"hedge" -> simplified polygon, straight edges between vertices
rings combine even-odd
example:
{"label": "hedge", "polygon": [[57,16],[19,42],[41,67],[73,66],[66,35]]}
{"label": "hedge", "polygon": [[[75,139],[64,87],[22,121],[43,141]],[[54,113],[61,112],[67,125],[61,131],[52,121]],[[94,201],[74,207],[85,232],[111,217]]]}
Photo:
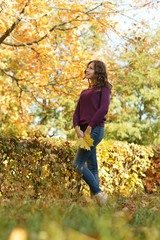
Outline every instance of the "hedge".
{"label": "hedge", "polygon": [[157,147],[153,147],[154,156],[155,157],[151,159],[151,163],[150,167],[147,171],[146,173],[146,177],[143,182],[144,186],[146,192],[151,193],[156,192],[160,190],[160,146],[155,146]]}
{"label": "hedge", "polygon": [[[29,139],[11,138],[0,138],[0,157],[1,161],[0,168],[0,191],[1,197],[8,197],[6,198],[16,197],[27,198],[25,197],[44,198],[47,196],[52,197],[73,197],[78,194],[89,193],[89,189],[78,174],[73,169],[72,164],[76,151],[75,142],[62,140],[58,140],[53,138],[27,138]],[[144,180],[146,180],[146,171],[149,170],[154,159],[154,152],[152,148],[121,142],[115,142],[111,143],[103,141],[97,146],[97,153],[99,165],[99,170],[100,184],[103,191],[109,194],[115,193],[128,195],[147,188],[145,186]]]}

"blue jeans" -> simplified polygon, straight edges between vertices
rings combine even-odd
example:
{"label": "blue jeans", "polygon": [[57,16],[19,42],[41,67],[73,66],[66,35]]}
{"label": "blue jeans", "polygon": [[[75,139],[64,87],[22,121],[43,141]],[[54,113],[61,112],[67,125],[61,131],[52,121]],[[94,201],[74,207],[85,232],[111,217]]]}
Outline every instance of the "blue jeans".
{"label": "blue jeans", "polygon": [[[99,187],[98,167],[96,153],[96,146],[100,143],[104,136],[104,127],[98,126],[97,126],[93,128],[90,135],[94,142],[93,141],[94,146],[91,147],[91,150],[87,150],[80,148],[78,150],[74,159],[73,164],[74,168],[80,173],[87,184],[89,185],[91,193],[92,194],[94,195],[102,191],[101,190]],[[81,130],[84,132],[87,126],[81,126]],[[87,163],[87,168],[85,165],[86,161]]]}

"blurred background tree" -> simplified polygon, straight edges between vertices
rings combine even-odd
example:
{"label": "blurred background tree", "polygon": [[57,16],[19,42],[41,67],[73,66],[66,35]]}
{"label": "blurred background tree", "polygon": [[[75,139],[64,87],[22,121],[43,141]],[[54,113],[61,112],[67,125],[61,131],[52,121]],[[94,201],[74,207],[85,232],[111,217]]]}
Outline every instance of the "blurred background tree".
{"label": "blurred background tree", "polygon": [[117,65],[117,69],[115,69],[116,76],[115,93],[112,99],[110,109],[110,114],[108,119],[108,123],[106,127],[106,139],[111,139],[137,143],[138,144],[143,144],[160,143],[160,121],[159,119],[160,113],[160,62],[159,58],[160,52],[160,31],[158,31],[153,36],[147,35],[137,36],[134,34],[131,35],[129,41],[125,45],[125,50],[118,56],[116,56]]}
{"label": "blurred background tree", "polygon": [[[87,80],[83,80],[86,64],[92,59],[101,59],[107,64],[109,79],[113,84],[112,97],[106,130],[106,139],[119,140],[144,144],[159,142],[159,57],[159,32],[149,36],[145,31],[146,27],[143,22],[138,22],[125,13],[133,9],[137,10],[146,8],[150,9],[159,6],[159,2],[135,1],[127,5],[125,1],[116,2],[100,1],[72,1],[66,0],[56,1],[30,0],[23,2],[16,0],[11,1],[7,0],[0,3],[0,54],[1,58],[0,67],[0,90],[1,94],[0,111],[1,122],[0,127],[0,134],[6,136],[49,136],[63,136],[69,139],[75,138],[72,122],[73,113],[81,90],[88,86]],[[128,31],[123,32],[118,31],[117,25],[121,23],[121,17],[132,20],[132,28]],[[112,47],[117,37],[121,38],[121,50],[110,47],[108,43],[112,41]]]}

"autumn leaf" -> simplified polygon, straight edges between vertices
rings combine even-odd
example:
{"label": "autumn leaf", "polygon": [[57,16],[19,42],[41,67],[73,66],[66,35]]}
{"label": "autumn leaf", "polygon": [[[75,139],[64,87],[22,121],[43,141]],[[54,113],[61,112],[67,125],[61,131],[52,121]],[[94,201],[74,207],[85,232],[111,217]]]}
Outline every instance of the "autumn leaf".
{"label": "autumn leaf", "polygon": [[93,144],[94,140],[91,138],[89,134],[85,134],[85,141],[87,142],[88,146],[95,146]]}
{"label": "autumn leaf", "polygon": [[81,148],[88,150],[92,149],[89,147],[94,146],[93,143],[94,140],[89,136],[91,135],[86,134],[84,138],[80,138],[76,141],[76,145],[80,147]]}
{"label": "autumn leaf", "polygon": [[20,228],[14,228],[9,237],[9,240],[16,240],[20,239],[23,240],[27,240],[27,233],[24,229]]}

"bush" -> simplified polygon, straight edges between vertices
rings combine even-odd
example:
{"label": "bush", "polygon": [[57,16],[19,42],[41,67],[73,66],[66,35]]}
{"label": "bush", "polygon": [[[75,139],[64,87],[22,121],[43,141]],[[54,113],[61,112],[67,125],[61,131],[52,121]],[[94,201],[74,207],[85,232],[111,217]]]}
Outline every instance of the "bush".
{"label": "bush", "polygon": [[[36,198],[48,196],[55,197],[71,196],[75,196],[81,188],[82,192],[86,191],[89,195],[89,189],[83,181],[80,181],[80,176],[73,170],[72,163],[76,150],[74,142],[70,142],[63,140],[59,140],[52,138],[35,138],[22,139],[14,138],[1,138],[0,143],[1,151],[0,156],[1,160],[0,171],[0,177],[1,195],[4,197],[25,197],[27,196]],[[152,147],[147,147],[120,142],[110,143],[103,141],[97,146],[97,152],[99,167],[100,184],[103,191],[110,194],[115,193],[126,194],[124,195],[130,194],[144,188],[143,184],[143,180],[145,177],[145,173],[150,166],[153,155]]]}
{"label": "bush", "polygon": [[151,165],[149,169],[147,170],[146,174],[146,178],[143,182],[146,192],[151,193],[156,192],[160,190],[160,146],[155,146],[157,147],[153,147],[154,157],[151,161]]}
{"label": "bush", "polygon": [[35,198],[40,197],[47,195],[55,196],[59,196],[63,193],[65,189],[71,188],[72,184],[72,190],[77,181],[73,180],[76,178],[76,173],[74,172],[71,164],[75,151],[74,147],[70,143],[66,141],[62,142],[52,138],[48,139],[44,138],[35,138],[22,139],[12,138],[0,139],[0,143],[1,151],[0,155],[1,159],[1,168],[0,172],[1,180],[1,195],[9,197],[15,196],[24,197],[28,195]]}
{"label": "bush", "polygon": [[114,192],[118,193],[122,193],[126,195],[136,192],[144,188],[142,179],[145,178],[145,173],[150,166],[151,162],[151,157],[153,157],[153,152],[151,147],[146,147],[135,144],[130,144],[123,142],[118,142],[110,143],[105,141],[100,143],[98,147],[98,155],[100,171],[100,182],[103,187],[103,190],[109,193],[113,193]]}

